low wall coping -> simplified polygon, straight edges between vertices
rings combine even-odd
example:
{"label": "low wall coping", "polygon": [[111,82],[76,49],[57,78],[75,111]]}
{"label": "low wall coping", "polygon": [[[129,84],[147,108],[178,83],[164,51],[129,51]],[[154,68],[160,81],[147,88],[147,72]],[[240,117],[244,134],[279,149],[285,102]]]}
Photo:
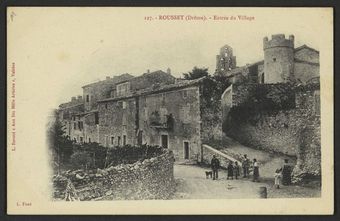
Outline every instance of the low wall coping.
{"label": "low wall coping", "polygon": [[222,151],[217,150],[214,148],[208,145],[205,144],[201,145],[205,148],[206,148],[215,153],[229,160],[234,162],[236,161],[241,165],[242,163],[234,158],[226,154],[221,152]]}

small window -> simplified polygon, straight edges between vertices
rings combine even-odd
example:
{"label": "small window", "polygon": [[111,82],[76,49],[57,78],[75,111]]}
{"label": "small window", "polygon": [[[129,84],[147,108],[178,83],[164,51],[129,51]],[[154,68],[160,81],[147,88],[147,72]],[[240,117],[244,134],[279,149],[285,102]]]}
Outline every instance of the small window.
{"label": "small window", "polygon": [[119,135],[118,137],[118,140],[117,143],[119,147],[121,142],[121,137]]}
{"label": "small window", "polygon": [[126,145],[126,135],[123,135],[123,145]]}
{"label": "small window", "polygon": [[86,102],[89,102],[89,95],[86,95]]}
{"label": "small window", "polygon": [[111,140],[111,145],[114,145],[114,137],[112,135]]}
{"label": "small window", "polygon": [[189,159],[189,150],[190,150],[189,146],[189,142],[185,141],[184,144],[184,159]]}
{"label": "small window", "polygon": [[96,125],[99,124],[99,116],[97,112],[95,114],[95,123]]}
{"label": "small window", "polygon": [[182,95],[184,99],[187,98],[187,90],[183,90],[185,91],[182,91]]}
{"label": "small window", "polygon": [[78,129],[77,128],[77,123],[74,123],[74,130]]}
{"label": "small window", "polygon": [[273,58],[273,61],[276,62],[276,58]]}
{"label": "small window", "polygon": [[105,109],[108,109],[108,106],[106,102],[105,107]]}
{"label": "small window", "polygon": [[88,141],[90,144],[91,142],[91,138],[89,136]]}
{"label": "small window", "polygon": [[165,106],[165,95],[166,94],[162,93],[162,106]]}
{"label": "small window", "polygon": [[83,137],[80,137],[80,141],[82,144],[83,140]]}
{"label": "small window", "polygon": [[82,130],[83,128],[83,122],[82,121],[78,121],[78,126],[79,130]]}

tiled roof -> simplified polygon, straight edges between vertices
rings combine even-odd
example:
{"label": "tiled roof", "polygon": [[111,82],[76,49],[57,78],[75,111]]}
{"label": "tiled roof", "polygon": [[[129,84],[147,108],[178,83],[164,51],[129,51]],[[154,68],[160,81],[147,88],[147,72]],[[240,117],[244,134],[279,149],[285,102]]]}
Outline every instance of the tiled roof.
{"label": "tiled roof", "polygon": [[82,86],[82,88],[92,86],[96,86],[96,85],[108,83],[113,84],[117,84],[128,80],[129,79],[134,78],[134,76],[127,73],[126,74],[122,74],[122,75],[115,76],[109,79],[107,79],[100,81],[92,83]]}
{"label": "tiled roof", "polygon": [[308,49],[316,52],[319,53],[319,51],[304,44],[304,45],[301,46],[294,49],[295,52],[303,49]]}
{"label": "tiled roof", "polygon": [[158,85],[154,85],[151,87],[145,89],[139,90],[132,94],[130,94],[126,96],[112,98],[104,99],[97,102],[104,102],[120,100],[128,98],[130,98],[143,95],[147,95],[152,94],[159,93],[176,89],[184,88],[196,85],[202,83],[202,81],[207,77],[203,77],[193,80],[182,80],[176,83],[172,84]]}

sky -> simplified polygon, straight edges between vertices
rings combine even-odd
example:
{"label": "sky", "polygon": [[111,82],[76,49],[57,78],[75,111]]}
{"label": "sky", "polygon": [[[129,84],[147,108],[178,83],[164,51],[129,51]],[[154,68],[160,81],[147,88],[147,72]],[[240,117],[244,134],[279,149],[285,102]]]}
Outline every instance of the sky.
{"label": "sky", "polygon": [[[277,11],[272,9],[202,8],[139,8],[127,8],[123,9],[111,8],[23,8],[16,10],[12,20],[8,21],[16,31],[12,39],[20,53],[17,58],[21,63],[26,72],[31,74],[35,84],[41,83],[47,86],[50,97],[48,103],[51,108],[56,107],[61,103],[69,101],[72,96],[82,95],[82,86],[100,80],[104,80],[106,76],[113,76],[125,73],[129,73],[136,76],[147,71],[165,70],[169,67],[175,77],[181,77],[183,73],[190,71],[194,66],[207,68],[212,75],[214,71],[219,48],[226,44],[231,45],[239,67],[263,59],[263,37],[281,33],[288,35],[295,34],[295,47],[305,44],[318,50],[322,33],[317,33],[317,25],[322,14],[315,16],[315,10],[297,9],[281,9]],[[145,16],[174,15],[178,14],[196,16],[231,16],[244,15],[256,18],[252,21],[245,20],[225,21],[181,21],[175,20],[162,21],[158,20],[150,21],[143,20]]]}

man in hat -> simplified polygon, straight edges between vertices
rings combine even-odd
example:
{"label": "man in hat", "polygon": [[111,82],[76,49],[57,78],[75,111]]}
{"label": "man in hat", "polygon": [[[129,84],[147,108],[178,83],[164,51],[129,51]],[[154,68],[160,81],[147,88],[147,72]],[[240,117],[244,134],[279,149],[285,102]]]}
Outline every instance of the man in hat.
{"label": "man in hat", "polygon": [[216,155],[213,155],[213,157],[211,161],[211,166],[213,173],[213,180],[218,179],[218,170],[220,166],[220,162],[216,157]]}

